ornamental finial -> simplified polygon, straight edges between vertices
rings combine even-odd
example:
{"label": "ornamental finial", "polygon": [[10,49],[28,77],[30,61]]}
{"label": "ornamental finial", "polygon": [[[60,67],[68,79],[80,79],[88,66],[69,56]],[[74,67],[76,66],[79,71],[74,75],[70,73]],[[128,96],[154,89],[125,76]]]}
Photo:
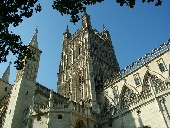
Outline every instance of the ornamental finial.
{"label": "ornamental finial", "polygon": [[35,32],[36,35],[38,32],[38,27],[36,27]]}

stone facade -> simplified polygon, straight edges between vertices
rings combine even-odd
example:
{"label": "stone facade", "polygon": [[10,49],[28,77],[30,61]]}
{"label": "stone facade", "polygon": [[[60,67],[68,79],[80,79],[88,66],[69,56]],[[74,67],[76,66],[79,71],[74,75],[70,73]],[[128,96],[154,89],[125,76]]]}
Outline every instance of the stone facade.
{"label": "stone facade", "polygon": [[[79,30],[73,35],[70,34],[68,28],[67,28],[65,33],[63,35],[63,46],[62,50],[58,76],[58,93],[65,96],[66,97],[70,98],[70,101],[80,102],[84,101],[84,102],[90,99],[94,101],[98,100],[97,101],[98,105],[102,103],[101,96],[100,96],[103,89],[103,82],[105,81],[111,76],[116,73],[120,71],[119,67],[111,41],[109,32],[103,26],[103,32],[99,34],[98,30],[92,29],[92,28],[89,15],[85,13],[82,17],[82,28]],[[93,104],[92,107],[93,110],[96,110],[97,108],[96,104]]]}
{"label": "stone facade", "polygon": [[76,33],[72,35],[69,31],[68,26],[63,36],[63,44],[59,68],[57,88],[58,92],[55,92],[40,84],[36,80],[40,59],[41,52],[38,48],[37,36],[38,30],[36,29],[35,33],[28,46],[35,54],[36,61],[26,60],[27,62],[22,70],[18,71],[13,85],[10,85],[8,81],[10,70],[10,64],[0,80],[0,128],[65,128],[144,128],[148,127],[155,128],[170,128],[170,103],[168,102],[170,99],[170,67],[169,63],[170,53],[170,41],[164,43],[150,52],[122,70],[120,70],[112,44],[110,34],[103,25],[103,31],[100,33],[96,30],[92,28],[89,15],[86,12],[82,17],[82,25],[81,29],[76,31]]}

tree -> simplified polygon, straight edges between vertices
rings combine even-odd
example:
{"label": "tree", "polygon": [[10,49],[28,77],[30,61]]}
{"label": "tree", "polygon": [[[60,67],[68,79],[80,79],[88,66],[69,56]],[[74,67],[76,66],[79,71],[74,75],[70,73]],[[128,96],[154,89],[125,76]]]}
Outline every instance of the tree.
{"label": "tree", "polygon": [[[22,23],[24,17],[28,18],[32,16],[34,11],[36,12],[40,12],[41,10],[41,6],[38,0],[1,0],[0,3],[0,63],[8,61],[7,60],[7,56],[11,51],[14,56],[15,54],[17,58],[14,62],[16,69],[19,70],[23,68],[25,62],[21,61],[26,57],[28,59],[34,59],[33,55],[35,54],[26,46],[24,45],[23,44],[19,35],[13,34],[13,33],[9,31],[9,26],[12,25],[15,27]],[[75,23],[79,20],[80,20],[79,14],[86,10],[86,6],[89,5],[95,5],[96,3],[100,3],[104,1],[105,0],[54,0],[52,5],[53,9],[58,11],[63,15],[65,14],[70,15],[70,21],[74,23]],[[116,0],[116,2],[120,4],[120,6],[126,5],[132,9],[135,5],[135,1],[137,0]],[[156,0],[155,6],[156,5],[157,6],[162,4],[162,0]],[[154,0],[147,0],[148,3],[150,2],[154,2]],[[146,0],[142,0],[143,4]]]}
{"label": "tree", "polygon": [[[60,12],[62,16],[63,15],[66,14],[71,16],[71,17],[70,21],[74,23],[76,23],[79,19],[80,21],[80,19],[78,14],[86,10],[86,5],[95,5],[96,3],[100,3],[104,1],[105,0],[68,0],[70,1],[66,0],[54,0],[53,5],[52,4],[53,9],[54,9]],[[133,8],[135,5],[135,1],[137,0],[116,0],[116,2],[120,4],[120,6],[126,5],[130,8]],[[158,6],[162,4],[162,0],[156,0],[155,6]],[[153,0],[147,0],[147,1],[148,3],[153,2],[155,1]],[[145,4],[146,0],[142,0],[143,4],[144,2]]]}
{"label": "tree", "polygon": [[8,61],[7,60],[7,54],[8,56],[9,52],[12,52],[12,54],[17,56],[17,60],[15,61],[14,62],[16,69],[18,69],[18,70],[23,68],[24,62],[22,61],[26,56],[29,60],[30,59],[33,57],[33,53],[32,52],[27,46],[23,45],[23,44],[19,35],[13,34],[13,33],[9,31],[9,26],[12,25],[15,27],[19,25],[23,20],[23,16],[24,17],[28,18],[32,16],[34,10],[37,12],[41,11],[41,7],[37,0],[1,0],[0,3],[0,63]]}

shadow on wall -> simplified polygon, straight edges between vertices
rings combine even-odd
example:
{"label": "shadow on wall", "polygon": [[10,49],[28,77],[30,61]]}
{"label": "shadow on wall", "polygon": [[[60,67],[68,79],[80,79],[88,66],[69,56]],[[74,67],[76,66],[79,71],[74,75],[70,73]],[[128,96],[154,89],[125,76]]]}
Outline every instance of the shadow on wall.
{"label": "shadow on wall", "polygon": [[[100,127],[109,128],[141,128],[162,127],[169,127],[168,121],[169,119],[168,110],[167,110],[163,99],[165,99],[165,95],[169,95],[170,91],[170,82],[166,82],[158,77],[154,74],[154,75],[149,72],[146,72],[143,82],[142,86],[142,90],[140,93],[136,93],[133,89],[129,88],[126,84],[122,87],[120,94],[119,95],[118,87],[115,86],[112,88],[113,92],[113,97],[109,97],[105,91],[106,96],[109,100],[106,99],[105,104],[105,110],[101,111],[100,118],[100,123],[103,125]],[[166,97],[170,98],[170,96],[166,96]],[[166,98],[166,101],[170,100]]]}

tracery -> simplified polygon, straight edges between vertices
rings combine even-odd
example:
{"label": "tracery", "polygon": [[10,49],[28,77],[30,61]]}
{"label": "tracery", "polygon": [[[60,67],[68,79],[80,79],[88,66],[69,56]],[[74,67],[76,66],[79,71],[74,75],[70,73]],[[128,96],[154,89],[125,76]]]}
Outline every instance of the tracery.
{"label": "tracery", "polygon": [[83,121],[82,120],[78,120],[76,123],[76,124],[75,128],[86,128],[86,127]]}

